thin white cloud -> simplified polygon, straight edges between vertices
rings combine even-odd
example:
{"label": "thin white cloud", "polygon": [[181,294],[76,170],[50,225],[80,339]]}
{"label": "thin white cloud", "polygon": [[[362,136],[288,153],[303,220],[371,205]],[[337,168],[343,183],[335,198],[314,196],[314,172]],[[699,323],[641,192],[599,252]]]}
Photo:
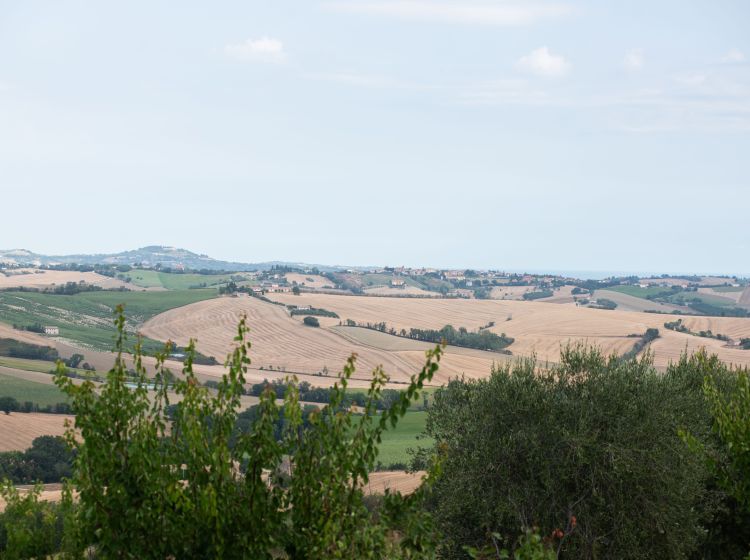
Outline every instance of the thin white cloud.
{"label": "thin white cloud", "polygon": [[627,52],[623,60],[623,64],[626,69],[633,71],[637,71],[642,69],[645,63],[644,54],[644,50],[639,48],[631,50]]}
{"label": "thin white cloud", "polygon": [[262,37],[258,39],[248,39],[240,43],[234,44],[227,44],[224,48],[225,55],[231,58],[242,61],[273,62],[281,62],[285,60],[286,56],[284,49],[283,44],[280,40],[267,37]]}
{"label": "thin white cloud", "polygon": [[452,0],[408,0],[392,1],[340,2],[329,2],[324,5],[333,11],[391,17],[405,20],[427,22],[510,26],[529,25],[541,19],[565,16],[572,11],[570,5],[558,3],[524,2],[514,1],[502,2],[467,0],[460,1]]}
{"label": "thin white cloud", "polygon": [[554,54],[549,51],[548,47],[544,46],[536,49],[530,53],[520,58],[516,64],[519,69],[526,72],[545,77],[560,77],[565,75],[569,70],[570,64],[563,56]]}
{"label": "thin white cloud", "polygon": [[743,52],[735,48],[728,51],[723,58],[723,61],[726,62],[735,63],[744,62],[746,58]]}

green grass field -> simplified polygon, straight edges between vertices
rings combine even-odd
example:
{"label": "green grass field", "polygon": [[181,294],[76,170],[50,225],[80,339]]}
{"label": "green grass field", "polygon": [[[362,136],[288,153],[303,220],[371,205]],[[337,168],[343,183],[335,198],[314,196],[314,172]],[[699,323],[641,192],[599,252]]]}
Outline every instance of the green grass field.
{"label": "green grass field", "polygon": [[606,288],[609,290],[623,293],[628,295],[645,299],[649,296],[653,296],[664,293],[669,293],[671,289],[662,287],[654,287],[642,288],[638,286],[628,285],[619,285],[617,286],[613,286]]}
{"label": "green grass field", "polygon": [[642,288],[638,286],[626,285],[622,285],[606,288],[610,290],[645,299],[649,296],[664,294],[659,300],[672,303],[678,305],[686,305],[696,298],[707,304],[719,307],[732,307],[734,302],[726,298],[698,292],[688,291],[676,291],[670,294],[671,290],[669,288],[659,287]]}
{"label": "green grass field", "polygon": [[669,297],[668,300],[676,304],[687,304],[697,298],[704,303],[718,307],[732,307],[736,304],[734,301],[727,298],[723,298],[720,296],[713,296],[709,294],[694,292],[681,292]]}
{"label": "green grass field", "polygon": [[406,449],[427,446],[434,444],[434,439],[424,437],[418,438],[424,429],[427,417],[427,413],[423,411],[410,411],[400,420],[395,429],[390,429],[384,433],[376,462],[378,461],[386,465],[398,462],[408,464],[411,459]]}
{"label": "green grass field", "polygon": [[166,273],[153,270],[139,269],[134,269],[127,274],[131,279],[131,283],[137,286],[146,288],[155,287],[162,287],[168,290],[181,290],[196,289],[215,286],[226,283],[233,279],[236,281],[245,278],[242,274],[227,274],[221,275],[199,274],[188,273],[184,274]]}
{"label": "green grass field", "polygon": [[51,405],[62,402],[67,402],[67,397],[54,385],[45,384],[0,374],[0,396],[10,396],[21,402],[29,401],[34,402],[42,406]]}
{"label": "green grass field", "polygon": [[711,288],[716,292],[722,293],[722,292],[726,293],[727,292],[740,292],[744,291],[745,287],[746,286],[718,286],[718,287]]}
{"label": "green grass field", "polygon": [[131,278],[131,283],[144,288],[159,287],[164,287],[160,280],[158,271],[139,269],[134,269],[125,274]]}
{"label": "green grass field", "polygon": [[[115,331],[112,320],[114,308],[120,303],[124,304],[128,330],[133,333],[142,322],[166,310],[215,297],[218,290],[210,289],[151,292],[130,292],[110,291],[86,292],[74,295],[56,295],[34,292],[0,292],[0,316],[5,323],[27,325],[38,323],[60,327],[60,336],[99,350],[111,350]],[[147,351],[161,349],[162,344],[145,339],[144,344]]]}
{"label": "green grass field", "polygon": [[[11,357],[0,356],[0,366],[3,366],[20,370],[45,373],[49,373],[56,370],[56,363],[51,361],[27,359]],[[79,368],[67,368],[68,370],[84,377],[92,373]]]}

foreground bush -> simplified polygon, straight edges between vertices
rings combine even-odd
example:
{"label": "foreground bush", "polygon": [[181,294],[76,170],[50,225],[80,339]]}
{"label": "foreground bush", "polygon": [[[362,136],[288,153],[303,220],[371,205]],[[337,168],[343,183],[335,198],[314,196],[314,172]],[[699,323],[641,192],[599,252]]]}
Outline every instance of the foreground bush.
{"label": "foreground bush", "polygon": [[10,483],[6,481],[0,487],[0,496],[6,503],[5,509],[0,515],[0,558],[9,559],[34,558],[43,558],[56,552],[62,547],[64,522],[71,503],[69,497],[60,504],[40,501],[41,485],[35,487],[23,495]]}
{"label": "foreground bush", "polygon": [[[99,558],[429,558],[434,556],[434,531],[422,505],[424,489],[407,497],[387,493],[377,513],[369,512],[361,490],[373,468],[381,433],[398,422],[438,367],[441,348],[428,352],[425,366],[389,410],[377,416],[374,409],[387,378],[381,368],[374,371],[364,415],[356,416],[340,407],[356,358],[350,358],[331,394],[329,405],[308,415],[304,431],[296,386],[291,384],[284,399],[285,432],[278,442],[273,429],[279,413],[272,390],[264,392],[256,418],[247,434],[234,434],[250,346],[244,319],[239,324],[233,353],[227,358],[227,372],[214,393],[201,386],[193,373],[194,343],[189,344],[182,376],[175,379],[164,367],[165,354],[158,357],[155,379],[147,379],[139,345],[134,351],[135,378],[129,377],[123,356],[125,318],[119,308],[116,362],[99,389],[90,382],[77,385],[60,373],[55,381],[70,398],[80,438],[70,429],[65,437],[76,454],[71,484],[78,493],[78,503],[65,520],[63,551],[74,558],[92,551]],[[168,378],[182,401],[172,409],[173,418],[169,425],[164,412],[169,403]],[[5,524],[9,535],[22,529],[21,523]],[[156,396],[147,392],[156,383]],[[136,389],[125,386],[134,380]]]}
{"label": "foreground bush", "polygon": [[[466,558],[466,546],[483,549],[491,545],[513,545],[520,529],[539,527],[541,534],[555,541],[561,558],[738,558],[747,553],[750,524],[735,502],[718,486],[705,461],[681,441],[677,430],[686,429],[714,456],[721,458],[721,444],[711,432],[712,415],[703,393],[704,376],[713,380],[711,387],[723,387],[733,375],[718,359],[709,359],[703,354],[683,359],[663,374],[655,371],[647,359],[626,361],[605,357],[597,351],[578,347],[564,350],[560,366],[541,371],[532,360],[498,368],[488,380],[456,380],[437,392],[428,414],[427,433],[436,439],[436,448],[444,458],[441,477],[434,486],[430,505],[447,541],[446,557]],[[741,468],[748,463],[733,462]]]}

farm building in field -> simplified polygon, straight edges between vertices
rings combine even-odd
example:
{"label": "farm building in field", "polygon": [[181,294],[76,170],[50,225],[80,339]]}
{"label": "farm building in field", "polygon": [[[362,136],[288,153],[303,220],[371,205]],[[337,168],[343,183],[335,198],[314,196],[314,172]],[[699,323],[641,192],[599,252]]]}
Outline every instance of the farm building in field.
{"label": "farm building in field", "polygon": [[284,293],[291,292],[292,288],[289,286],[281,286],[275,283],[271,284],[264,283],[263,288],[266,292],[277,293]]}
{"label": "farm building in field", "polygon": [[54,336],[59,335],[59,328],[55,326],[44,326],[44,333],[48,335],[52,335]]}
{"label": "farm building in field", "polygon": [[404,288],[405,286],[405,282],[404,280],[392,279],[390,283],[392,287],[400,288]]}

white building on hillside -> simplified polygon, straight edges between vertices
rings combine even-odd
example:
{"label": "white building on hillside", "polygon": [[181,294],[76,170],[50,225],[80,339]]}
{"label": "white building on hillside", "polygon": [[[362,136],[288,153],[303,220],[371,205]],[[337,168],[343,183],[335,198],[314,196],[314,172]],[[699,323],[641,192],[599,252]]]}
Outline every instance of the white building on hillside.
{"label": "white building on hillside", "polygon": [[59,335],[59,328],[55,326],[44,326],[44,333],[48,335],[51,335],[55,336]]}

